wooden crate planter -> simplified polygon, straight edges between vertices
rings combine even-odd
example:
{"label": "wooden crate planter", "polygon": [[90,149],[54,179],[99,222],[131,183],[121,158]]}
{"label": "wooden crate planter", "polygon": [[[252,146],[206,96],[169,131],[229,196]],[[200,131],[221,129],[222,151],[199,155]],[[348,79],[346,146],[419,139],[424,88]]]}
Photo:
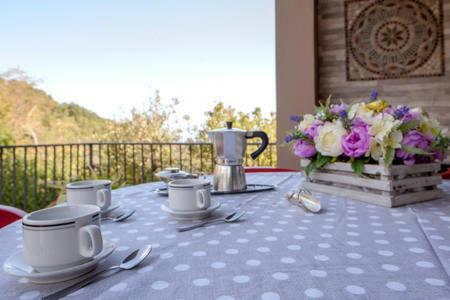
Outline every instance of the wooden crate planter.
{"label": "wooden crate planter", "polygon": [[[387,207],[393,207],[426,201],[442,197],[444,193],[437,187],[441,182],[441,176],[437,173],[440,169],[440,163],[419,164],[411,166],[399,165],[394,165],[387,168],[381,165],[365,165],[363,173],[364,177],[357,176],[353,171],[350,164],[337,162],[330,164],[323,168],[312,172],[309,177],[305,175],[306,180],[303,186],[311,191],[321,192],[351,198],[373,204],[380,205]],[[304,168],[309,164],[309,160],[301,160],[301,167]]]}

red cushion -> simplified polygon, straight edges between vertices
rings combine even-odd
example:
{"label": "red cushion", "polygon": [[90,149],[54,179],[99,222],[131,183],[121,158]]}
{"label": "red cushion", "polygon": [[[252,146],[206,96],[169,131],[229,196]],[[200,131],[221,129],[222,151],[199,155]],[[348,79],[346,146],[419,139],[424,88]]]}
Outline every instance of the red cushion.
{"label": "red cushion", "polygon": [[21,219],[21,216],[17,215],[12,212],[4,210],[0,210],[0,228],[2,228],[17,220]]}
{"label": "red cushion", "polygon": [[442,178],[445,179],[450,179],[450,167],[448,170],[442,173],[441,174]]}
{"label": "red cushion", "polygon": [[297,172],[298,170],[289,169],[283,168],[262,167],[246,167],[245,170],[246,173],[251,173],[270,172]]}

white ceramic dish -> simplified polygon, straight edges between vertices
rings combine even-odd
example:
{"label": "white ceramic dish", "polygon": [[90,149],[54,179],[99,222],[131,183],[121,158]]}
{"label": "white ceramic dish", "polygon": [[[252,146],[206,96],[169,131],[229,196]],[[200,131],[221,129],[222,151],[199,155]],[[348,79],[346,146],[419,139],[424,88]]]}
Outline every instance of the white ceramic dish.
{"label": "white ceramic dish", "polygon": [[112,200],[111,205],[106,209],[101,211],[102,216],[107,216],[113,211],[121,207],[121,202],[118,200]]}
{"label": "white ceramic dish", "polygon": [[186,211],[176,211],[169,208],[167,203],[161,205],[161,209],[171,215],[174,219],[179,220],[187,221],[204,219],[208,217],[216,210],[221,206],[220,202],[216,200],[212,200],[211,206],[207,209],[206,210]]}
{"label": "white ceramic dish", "polygon": [[22,250],[17,251],[4,262],[3,268],[6,273],[14,276],[26,278],[35,283],[42,284],[54,283],[69,280],[83,275],[94,269],[101,260],[109,256],[115,250],[115,245],[111,242],[104,240],[103,243],[103,250],[91,260],[83,264],[63,269],[46,272],[37,272],[24,261]]}
{"label": "white ceramic dish", "polygon": [[168,183],[169,197],[167,204],[170,209],[174,211],[184,211],[207,210],[211,205],[211,185],[209,181],[201,179],[180,179],[178,180],[174,180]]}
{"label": "white ceramic dish", "polygon": [[107,209],[111,204],[111,188],[112,182],[109,180],[82,180],[84,181],[79,181],[68,183],[66,187],[67,202],[73,205],[85,204],[96,205],[103,210]]}

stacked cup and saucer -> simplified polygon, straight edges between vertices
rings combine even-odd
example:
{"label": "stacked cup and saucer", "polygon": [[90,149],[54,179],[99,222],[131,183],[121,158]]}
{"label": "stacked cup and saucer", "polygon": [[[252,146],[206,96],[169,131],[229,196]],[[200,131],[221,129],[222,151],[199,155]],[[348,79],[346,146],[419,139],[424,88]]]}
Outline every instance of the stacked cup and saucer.
{"label": "stacked cup and saucer", "polygon": [[101,209],[95,205],[68,205],[53,207],[36,211],[26,215],[22,218],[23,236],[23,247],[9,257],[4,263],[3,267],[5,272],[18,277],[26,278],[35,283],[52,283],[76,278],[94,269],[100,261],[108,256],[114,251],[115,245],[109,241],[103,240],[100,228],[100,219]]}
{"label": "stacked cup and saucer", "polygon": [[112,183],[110,180],[86,180],[82,181],[72,182],[66,185],[67,199],[67,205],[85,205],[83,204],[97,205],[101,210],[101,217],[107,217],[111,215],[113,211],[119,210],[122,206],[120,201],[112,199],[111,187]]}
{"label": "stacked cup and saucer", "polygon": [[171,181],[168,184],[168,201],[161,205],[161,209],[171,215],[174,219],[187,221],[204,219],[208,217],[216,210],[220,207],[220,202],[211,198],[211,184],[208,180],[200,179],[180,179]]}

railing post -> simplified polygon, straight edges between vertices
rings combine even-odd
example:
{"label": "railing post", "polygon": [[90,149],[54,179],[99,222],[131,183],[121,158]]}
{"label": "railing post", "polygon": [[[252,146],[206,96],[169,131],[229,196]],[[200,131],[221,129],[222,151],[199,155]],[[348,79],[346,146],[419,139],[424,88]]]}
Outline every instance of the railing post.
{"label": "railing post", "polygon": [[22,200],[23,200],[22,204],[22,208],[26,211],[28,208],[28,190],[27,171],[28,168],[27,163],[28,158],[27,155],[27,149],[28,149],[25,145],[24,150],[24,154],[23,158],[24,160],[24,164],[23,171],[24,169],[23,175],[24,173],[23,180],[23,191]]}
{"label": "railing post", "polygon": [[16,206],[17,192],[17,184],[16,167],[16,147],[14,147],[13,150],[13,175],[12,173],[13,179],[13,189],[12,193],[13,199],[13,206]]}
{"label": "railing post", "polygon": [[93,144],[91,143],[87,146],[89,146],[89,174],[92,175],[92,170],[94,169],[94,165],[93,148]]}
{"label": "railing post", "polygon": [[0,201],[3,202],[2,200],[3,200],[3,169],[3,148],[0,148]]}
{"label": "railing post", "polygon": [[33,210],[36,210],[38,206],[38,164],[37,159],[38,161],[38,148],[36,145],[34,148],[34,175],[33,173],[34,181],[34,191],[33,189],[34,195]]}
{"label": "railing post", "polygon": [[48,148],[46,144],[44,147],[44,203],[47,204],[47,199],[48,185],[47,180],[48,182]]}

